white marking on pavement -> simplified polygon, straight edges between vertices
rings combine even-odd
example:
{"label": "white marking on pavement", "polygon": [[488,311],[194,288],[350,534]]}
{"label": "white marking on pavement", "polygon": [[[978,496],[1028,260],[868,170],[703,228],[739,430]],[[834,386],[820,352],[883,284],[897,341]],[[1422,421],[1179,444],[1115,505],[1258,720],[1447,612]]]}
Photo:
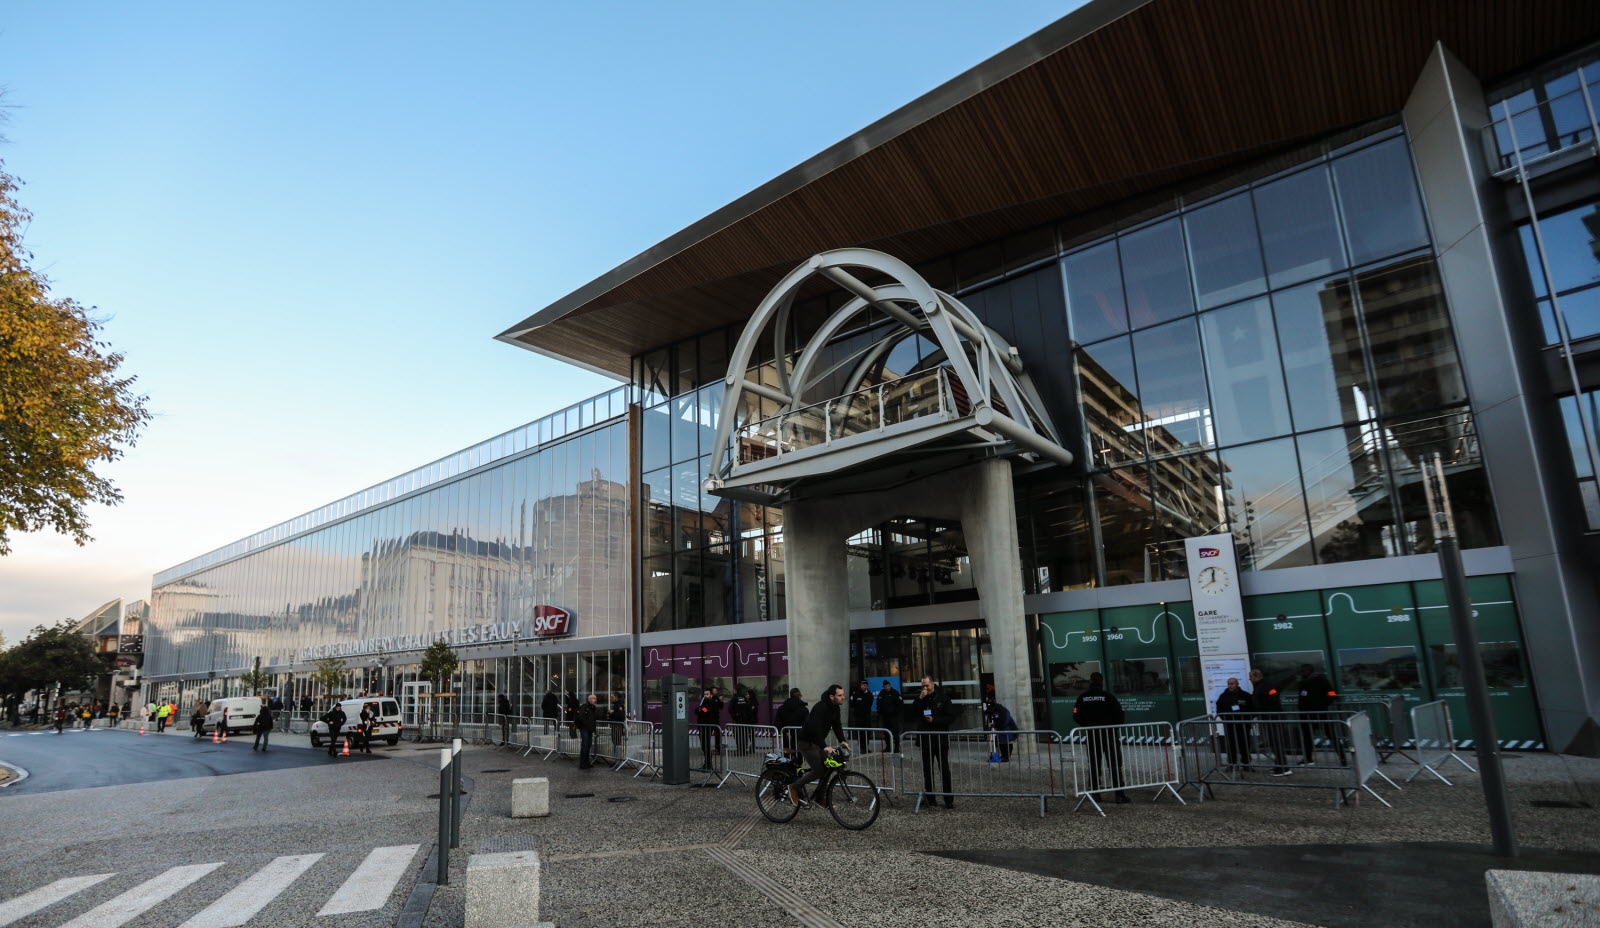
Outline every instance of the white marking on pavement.
{"label": "white marking on pavement", "polygon": [[0,904],[0,926],[8,925],[114,875],[109,873],[95,875],[65,878],[54,882]]}
{"label": "white marking on pavement", "polygon": [[131,921],[221,866],[222,862],[176,867],[117,896],[66,924],[61,928],[116,928]]}
{"label": "white marking on pavement", "polygon": [[180,928],[235,928],[243,925],[291,884],[325,854],[310,854],[278,857],[183,924]]}
{"label": "white marking on pavement", "polygon": [[419,848],[419,844],[378,848],[370,852],[357,869],[347,879],[317,914],[317,917],[378,909],[384,905]]}
{"label": "white marking on pavement", "polygon": [[0,766],[12,772],[12,777],[5,782],[0,784],[0,788],[4,788],[16,785],[29,777],[30,773],[26,769],[0,760]]}

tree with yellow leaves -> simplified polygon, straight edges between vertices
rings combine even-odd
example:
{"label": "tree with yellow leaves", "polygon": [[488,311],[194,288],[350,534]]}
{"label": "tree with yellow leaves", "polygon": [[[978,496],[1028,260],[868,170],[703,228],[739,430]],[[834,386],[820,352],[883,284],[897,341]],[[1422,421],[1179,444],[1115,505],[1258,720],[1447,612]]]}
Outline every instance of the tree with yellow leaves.
{"label": "tree with yellow leaves", "polygon": [[21,231],[33,217],[14,198],[20,184],[0,164],[0,556],[9,553],[10,534],[52,529],[83,545],[90,540],[86,508],[91,503],[115,504],[123,498],[112,482],[94,472],[95,465],[119,459],[151,416],[145,406],[147,398],[133,391],[135,378],[118,373],[124,358],[96,336],[102,324],[72,299],[51,296],[48,280],[28,266],[33,255],[24,248]]}

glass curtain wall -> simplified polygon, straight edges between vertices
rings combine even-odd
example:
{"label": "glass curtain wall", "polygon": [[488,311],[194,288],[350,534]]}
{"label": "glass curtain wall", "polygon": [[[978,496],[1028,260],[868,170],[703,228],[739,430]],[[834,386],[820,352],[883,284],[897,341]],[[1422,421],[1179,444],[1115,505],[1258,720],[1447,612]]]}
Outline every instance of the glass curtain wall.
{"label": "glass curtain wall", "polygon": [[[1057,425],[1078,448],[1081,466],[1018,476],[1019,522],[1028,591],[1044,592],[1182,577],[1182,538],[1232,530],[1246,570],[1301,566],[1429,551],[1428,528],[1412,493],[1423,456],[1444,454],[1467,546],[1498,545],[1499,535],[1406,139],[1396,127],[1306,157],[1258,180],[1140,211],[1114,231],[1086,237],[1067,228],[1035,230],[917,268],[935,286],[955,292],[975,313],[1018,345]],[[701,497],[698,488],[713,450],[706,447],[734,328],[678,343],[635,359],[635,383],[650,407],[645,426],[646,627],[654,630],[750,619],[753,614],[747,583],[727,593],[737,578],[779,572],[780,513]],[[894,598],[863,556],[852,568],[859,609]],[[818,299],[795,307],[791,344],[800,344],[837,303]],[[741,418],[772,415],[772,401],[751,399]],[[751,377],[774,383],[772,358],[761,358]],[[858,546],[884,545],[882,527]],[[1592,287],[1576,275],[1569,289]]]}
{"label": "glass curtain wall", "polygon": [[[571,611],[578,636],[630,633],[632,626],[627,423],[618,421],[429,487],[414,494],[157,586],[152,597],[146,673],[154,675],[247,669],[259,657],[264,667],[302,662],[309,648],[410,635],[433,637],[453,629],[501,625],[478,639],[511,638],[507,623],[529,619],[535,605],[552,605]],[[358,671],[397,663],[397,655],[376,651],[346,659]]]}

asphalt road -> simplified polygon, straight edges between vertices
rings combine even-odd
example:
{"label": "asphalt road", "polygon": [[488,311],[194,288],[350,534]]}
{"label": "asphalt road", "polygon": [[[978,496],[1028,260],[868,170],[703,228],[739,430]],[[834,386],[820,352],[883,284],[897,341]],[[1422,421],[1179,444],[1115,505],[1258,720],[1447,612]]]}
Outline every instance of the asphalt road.
{"label": "asphalt road", "polygon": [[273,747],[265,754],[250,751],[250,740],[235,740],[225,747],[178,736],[148,736],[105,730],[64,734],[17,734],[0,729],[0,760],[29,769],[29,778],[0,792],[0,924],[10,928],[223,928],[240,925],[279,928],[392,928],[428,857],[436,826],[437,753],[404,746],[371,756],[333,759],[305,747]]}
{"label": "asphalt road", "polygon": [[30,776],[0,790],[0,803],[21,794],[135,784],[197,777],[218,776],[311,766],[372,762],[383,755],[356,755],[330,759],[325,752],[301,747],[271,747],[265,752],[251,751],[252,738],[232,738],[227,745],[170,736],[140,736],[135,732],[105,729],[67,730],[66,732],[0,732],[0,760],[26,769]]}

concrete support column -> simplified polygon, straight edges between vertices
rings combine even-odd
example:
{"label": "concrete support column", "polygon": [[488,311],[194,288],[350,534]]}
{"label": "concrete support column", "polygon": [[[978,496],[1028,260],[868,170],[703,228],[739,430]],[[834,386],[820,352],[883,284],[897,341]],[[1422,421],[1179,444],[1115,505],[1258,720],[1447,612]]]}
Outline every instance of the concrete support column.
{"label": "concrete support column", "polygon": [[1527,333],[1533,323],[1507,310],[1532,299],[1505,292],[1505,276],[1497,270],[1496,236],[1511,234],[1495,200],[1503,194],[1500,181],[1488,176],[1478,139],[1490,116],[1479,81],[1442,44],[1435,47],[1402,112],[1416,163],[1458,348],[1503,536],[1515,564],[1519,607],[1549,748],[1569,753],[1600,754],[1600,731],[1594,720],[1600,701],[1600,635],[1591,565],[1581,563],[1573,502],[1577,500],[1563,439],[1554,421],[1554,400],[1537,374],[1537,349],[1529,347]]}
{"label": "concrete support column", "polygon": [[787,640],[790,686],[800,688],[807,702],[816,702],[825,687],[836,683],[849,689],[850,622],[849,617],[846,529],[832,513],[828,501],[791,502],[783,506],[786,580]]}
{"label": "concrete support column", "polygon": [[1036,728],[1026,630],[1023,583],[1011,461],[997,458],[981,462],[964,472],[966,478],[960,494],[960,519],[991,644],[990,667],[994,675],[997,700],[1010,710],[1020,730]]}

